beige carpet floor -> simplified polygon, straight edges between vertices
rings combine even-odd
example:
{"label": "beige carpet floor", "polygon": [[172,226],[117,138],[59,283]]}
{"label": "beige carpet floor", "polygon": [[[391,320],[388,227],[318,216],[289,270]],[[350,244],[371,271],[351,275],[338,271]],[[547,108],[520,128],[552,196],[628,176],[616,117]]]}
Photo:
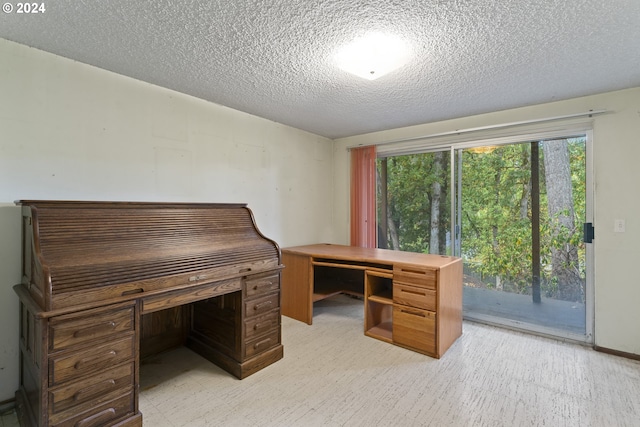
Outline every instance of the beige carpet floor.
{"label": "beige carpet floor", "polygon": [[595,352],[589,348],[494,327],[465,322],[462,336],[440,361],[363,335],[363,302],[344,295],[316,303],[312,327],[283,316],[284,359],[243,380],[238,380],[184,347],[158,356],[144,364],[141,370],[140,408],[146,427],[206,426],[599,426],[640,426],[640,362]]}

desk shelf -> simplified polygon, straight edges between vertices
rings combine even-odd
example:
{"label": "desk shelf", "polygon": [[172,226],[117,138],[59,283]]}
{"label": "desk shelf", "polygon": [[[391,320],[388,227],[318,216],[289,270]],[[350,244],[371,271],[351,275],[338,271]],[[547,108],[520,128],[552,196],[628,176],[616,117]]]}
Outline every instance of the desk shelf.
{"label": "desk shelf", "polygon": [[393,303],[392,298],[392,294],[391,290],[389,290],[384,292],[384,294],[378,295],[370,295],[368,296],[368,300],[374,302],[382,304],[391,304]]}
{"label": "desk shelf", "polygon": [[393,275],[389,273],[376,271],[365,271],[365,334],[369,336],[389,342],[392,342],[393,292]]}
{"label": "desk shelf", "polygon": [[393,342],[392,335],[392,330],[393,330],[391,321],[387,321],[379,324],[369,329],[369,330],[365,331],[365,335],[384,341],[391,343]]}

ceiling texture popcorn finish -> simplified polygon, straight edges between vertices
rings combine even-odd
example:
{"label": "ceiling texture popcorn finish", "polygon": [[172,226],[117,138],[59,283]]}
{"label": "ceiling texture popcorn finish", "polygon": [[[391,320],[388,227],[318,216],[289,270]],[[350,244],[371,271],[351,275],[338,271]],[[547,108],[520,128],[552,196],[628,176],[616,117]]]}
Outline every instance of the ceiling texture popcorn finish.
{"label": "ceiling texture popcorn finish", "polygon": [[[389,0],[383,1],[349,0],[151,0],[45,0],[46,12],[34,14],[0,13],[0,37],[16,42],[324,136],[335,138],[640,86],[640,0]],[[341,47],[373,30],[403,39],[413,55],[404,66],[371,82],[338,69],[333,58]]]}

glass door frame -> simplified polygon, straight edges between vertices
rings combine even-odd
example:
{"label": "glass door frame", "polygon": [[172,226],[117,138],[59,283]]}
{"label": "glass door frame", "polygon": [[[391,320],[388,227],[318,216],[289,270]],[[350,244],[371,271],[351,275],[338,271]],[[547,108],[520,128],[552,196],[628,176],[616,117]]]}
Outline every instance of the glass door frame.
{"label": "glass door frame", "polygon": [[[595,224],[594,202],[595,194],[595,185],[593,161],[593,124],[590,113],[587,119],[584,114],[561,117],[557,119],[514,123],[510,125],[475,128],[459,134],[448,132],[422,138],[416,138],[378,145],[378,157],[390,157],[402,155],[443,151],[450,151],[450,169],[451,217],[450,228],[452,253],[460,257],[460,213],[461,207],[459,201],[461,186],[457,178],[456,150],[485,145],[501,145],[582,135],[586,136],[585,188],[586,208],[584,222]],[[550,336],[593,345],[595,326],[595,275],[594,243],[585,243],[586,280],[585,287],[585,335],[563,334],[555,329],[551,331],[541,328],[526,328],[527,332]],[[522,326],[515,322],[510,323],[501,323],[500,326],[523,330]]]}
{"label": "glass door frame", "polygon": [[[461,175],[462,165],[462,157],[460,153],[465,149],[490,145],[497,146],[572,137],[573,136],[585,136],[585,215],[584,222],[594,224],[594,201],[593,132],[591,128],[585,129],[577,128],[572,130],[544,132],[493,139],[481,139],[451,145],[451,190],[453,195],[452,200],[452,219],[452,236],[455,236],[453,250],[455,256],[461,257],[461,247],[462,179]],[[590,243],[585,243],[585,331],[584,335],[538,325],[521,322],[503,318],[481,315],[468,316],[463,312],[464,319],[498,325],[552,337],[590,344],[594,343],[594,248],[595,240]]]}

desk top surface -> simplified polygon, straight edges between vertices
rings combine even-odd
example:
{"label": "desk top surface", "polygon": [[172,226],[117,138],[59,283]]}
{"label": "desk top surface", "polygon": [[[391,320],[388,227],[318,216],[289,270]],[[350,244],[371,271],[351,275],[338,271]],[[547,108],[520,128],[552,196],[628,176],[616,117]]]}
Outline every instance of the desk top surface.
{"label": "desk top surface", "polygon": [[386,264],[400,263],[411,264],[427,265],[431,267],[440,268],[452,263],[462,261],[457,257],[440,255],[406,252],[375,248],[367,248],[334,244],[314,244],[285,248],[281,249],[283,254],[291,254],[304,255],[319,258],[326,258],[358,262],[366,262]]}

